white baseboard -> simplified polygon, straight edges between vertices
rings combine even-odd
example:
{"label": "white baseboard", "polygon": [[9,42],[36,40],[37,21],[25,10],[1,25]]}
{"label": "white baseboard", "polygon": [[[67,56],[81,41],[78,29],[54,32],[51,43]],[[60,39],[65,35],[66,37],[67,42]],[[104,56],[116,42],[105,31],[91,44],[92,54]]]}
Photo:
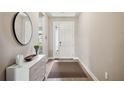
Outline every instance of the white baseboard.
{"label": "white baseboard", "polygon": [[54,57],[48,57],[48,59],[54,59]]}
{"label": "white baseboard", "polygon": [[91,77],[94,81],[100,81],[98,79],[92,72],[83,62],[80,58],[76,57],[77,61],[78,59],[79,61],[83,66],[86,70],[87,72]]}
{"label": "white baseboard", "polygon": [[[63,58],[67,59],[65,58],[70,59],[77,59],[77,57],[60,57],[60,59],[65,59]],[[48,59],[55,59],[57,57],[48,57]]]}

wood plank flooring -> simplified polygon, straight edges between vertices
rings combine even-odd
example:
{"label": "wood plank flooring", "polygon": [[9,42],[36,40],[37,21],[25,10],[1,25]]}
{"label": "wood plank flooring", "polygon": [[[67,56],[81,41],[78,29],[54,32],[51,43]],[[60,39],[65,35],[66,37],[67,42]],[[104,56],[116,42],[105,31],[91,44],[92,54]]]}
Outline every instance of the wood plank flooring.
{"label": "wood plank flooring", "polygon": [[59,60],[50,60],[47,62],[46,69],[46,79],[44,80],[49,81],[90,81],[92,80],[86,72],[82,67],[77,60],[67,60],[63,59],[61,60],[57,59]]}

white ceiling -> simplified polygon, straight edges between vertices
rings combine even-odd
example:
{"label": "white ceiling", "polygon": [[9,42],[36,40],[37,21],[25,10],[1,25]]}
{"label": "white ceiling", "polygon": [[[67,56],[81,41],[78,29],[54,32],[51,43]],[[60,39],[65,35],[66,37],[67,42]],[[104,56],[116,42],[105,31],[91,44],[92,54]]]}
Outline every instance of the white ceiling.
{"label": "white ceiling", "polygon": [[53,17],[74,17],[78,16],[79,12],[48,12],[48,14],[47,12],[48,16]]}

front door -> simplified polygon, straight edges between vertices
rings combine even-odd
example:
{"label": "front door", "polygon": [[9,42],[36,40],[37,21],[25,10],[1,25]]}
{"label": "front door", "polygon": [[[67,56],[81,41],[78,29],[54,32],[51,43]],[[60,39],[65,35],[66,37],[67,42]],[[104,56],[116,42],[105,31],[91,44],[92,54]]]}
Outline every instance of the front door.
{"label": "front door", "polygon": [[55,21],[57,22],[53,22],[53,30],[54,34],[53,36],[54,40],[53,38],[54,42],[54,47],[53,52],[54,52],[53,54],[55,58],[70,58],[74,57],[74,26],[75,28],[74,23],[74,21]]}

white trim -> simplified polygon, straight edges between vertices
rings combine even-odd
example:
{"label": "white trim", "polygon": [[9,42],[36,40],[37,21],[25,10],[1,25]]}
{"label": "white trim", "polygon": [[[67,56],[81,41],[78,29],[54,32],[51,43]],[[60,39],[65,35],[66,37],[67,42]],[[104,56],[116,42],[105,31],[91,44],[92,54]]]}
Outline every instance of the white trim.
{"label": "white trim", "polygon": [[[62,14],[64,15],[59,14],[61,15],[53,15],[51,14],[56,12],[46,12],[47,15],[52,18],[63,18],[61,17],[66,18],[70,18],[70,17],[74,18],[79,16],[80,12],[70,12],[75,14],[73,15],[69,15],[69,16],[65,14],[66,15]],[[57,13],[62,13],[60,12],[59,12]],[[67,13],[69,13],[68,11]],[[66,13],[66,12],[65,11],[65,13]]]}
{"label": "white trim", "polygon": [[48,57],[48,59],[54,59],[54,57]]}
{"label": "white trim", "polygon": [[86,70],[87,72],[91,77],[94,81],[100,81],[98,79],[92,72],[83,62],[80,58],[76,57],[74,58],[80,61],[79,62],[83,65],[83,66]]}
{"label": "white trim", "polygon": [[[55,59],[57,57],[48,57],[48,61],[50,59]],[[69,57],[61,57],[63,58],[67,59],[65,58],[69,59],[71,58]],[[73,59],[78,59],[75,57],[71,57]],[[60,59],[61,59],[61,58],[60,57]]]}

